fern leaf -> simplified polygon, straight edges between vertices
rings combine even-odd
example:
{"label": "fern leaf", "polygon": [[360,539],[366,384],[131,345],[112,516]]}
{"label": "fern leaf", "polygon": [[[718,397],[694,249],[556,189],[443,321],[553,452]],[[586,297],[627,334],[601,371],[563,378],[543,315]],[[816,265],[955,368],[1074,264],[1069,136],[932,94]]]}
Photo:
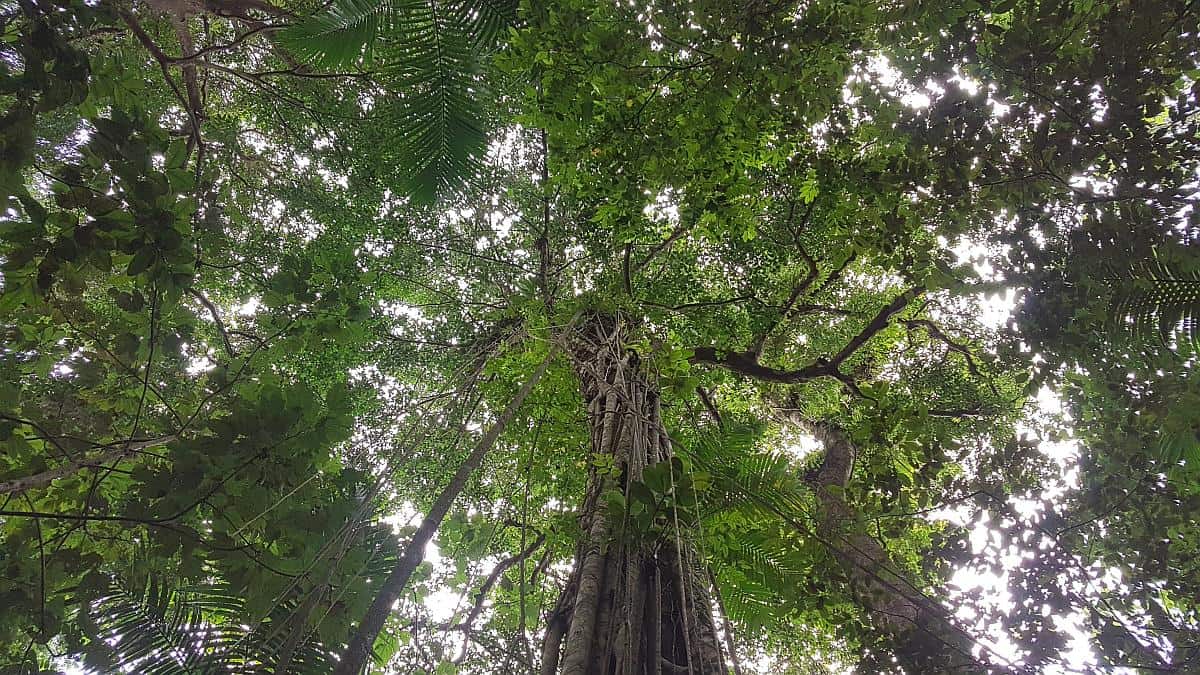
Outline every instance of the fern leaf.
{"label": "fern leaf", "polygon": [[1185,270],[1182,265],[1157,255],[1152,262],[1134,267],[1109,282],[1113,290],[1112,314],[1114,320],[1124,323],[1135,337],[1147,345],[1156,342],[1168,347],[1188,346],[1192,351],[1200,350],[1200,270]]}

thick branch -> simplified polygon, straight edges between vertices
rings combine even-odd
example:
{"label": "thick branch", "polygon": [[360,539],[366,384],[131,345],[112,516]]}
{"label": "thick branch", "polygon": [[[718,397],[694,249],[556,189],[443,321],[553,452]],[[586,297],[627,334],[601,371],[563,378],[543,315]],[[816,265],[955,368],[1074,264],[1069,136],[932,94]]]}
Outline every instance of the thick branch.
{"label": "thick branch", "polygon": [[206,0],[204,8],[219,16],[228,16],[237,18],[250,19],[249,11],[257,11],[269,16],[277,18],[290,18],[294,17],[293,13],[262,0]]}
{"label": "thick branch", "polygon": [[923,666],[940,661],[946,649],[970,658],[975,641],[955,623],[943,607],[926,595],[900,572],[886,549],[873,537],[855,531],[854,524],[861,514],[845,499],[844,491],[851,478],[857,452],[853,444],[841,430],[831,424],[819,422],[808,425],[824,447],[825,456],[814,477],[809,481],[815,492],[820,509],[817,519],[817,533],[832,544],[831,549],[843,566],[846,575],[851,581],[861,602],[870,612],[877,627],[896,641],[899,652],[910,665],[918,664]]}
{"label": "thick branch", "polygon": [[830,361],[835,365],[839,365],[852,355],[872,337],[886,328],[893,316],[901,311],[914,299],[925,291],[925,287],[917,286],[910,289],[901,294],[888,305],[881,309],[862,331],[857,335],[837,354]]}
{"label": "thick branch", "polygon": [[170,59],[146,32],[133,14],[127,10],[121,9],[119,13],[122,19],[131,30],[139,41],[151,54],[158,63],[165,80],[174,93],[184,109],[188,113],[191,126],[193,142],[199,142],[199,122],[198,115],[200,111],[194,109],[188,98],[180,90],[172,77],[168,66]]}
{"label": "thick branch", "polygon": [[697,387],[697,392],[700,398],[713,420],[717,425],[719,429],[724,429],[723,419],[707,391],[702,387]]}
{"label": "thick branch", "polygon": [[[193,127],[193,141],[199,144],[200,138],[199,126],[205,116],[203,101],[198,80],[195,62],[187,62],[182,66],[184,84],[188,99],[188,107]],[[196,51],[190,30],[185,20],[177,20],[175,27],[177,37],[180,43],[184,58],[195,55]]]}
{"label": "thick branch", "polygon": [[729,352],[710,347],[698,347],[693,349],[693,355],[690,360],[692,364],[703,363],[717,365],[741,375],[764,381],[792,384],[804,382],[826,376],[836,376],[836,368],[829,362],[822,358],[802,368],[791,370],[784,370],[762,365],[753,352]]}
{"label": "thick branch", "polygon": [[638,300],[643,304],[655,307],[666,309],[670,311],[682,311],[695,308],[727,305],[756,300],[755,294],[752,292],[725,300],[700,301],[675,305],[668,305],[647,300]]}
{"label": "thick branch", "polygon": [[820,358],[800,369],[784,370],[762,365],[754,351],[738,352],[723,351],[712,347],[699,347],[693,349],[692,363],[706,363],[718,365],[741,375],[765,381],[795,384],[826,376],[836,378],[852,389],[856,389],[852,380],[839,370],[840,365],[849,358],[869,340],[888,326],[892,317],[903,309],[915,298],[925,291],[923,287],[914,287],[904,292],[877,313],[874,318],[837,353],[830,359]]}

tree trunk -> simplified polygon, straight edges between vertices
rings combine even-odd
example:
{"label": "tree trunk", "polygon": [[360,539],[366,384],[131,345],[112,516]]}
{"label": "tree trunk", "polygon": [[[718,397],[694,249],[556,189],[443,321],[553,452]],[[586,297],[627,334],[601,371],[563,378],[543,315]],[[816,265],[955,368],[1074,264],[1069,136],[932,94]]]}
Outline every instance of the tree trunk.
{"label": "tree trunk", "polygon": [[575,567],[549,619],[543,646],[542,674],[583,675],[727,675],[718,637],[705,572],[691,545],[689,532],[679,526],[675,514],[668,514],[667,527],[654,537],[634,536],[610,509],[606,493],[618,490],[629,504],[630,486],[642,479],[644,469],[672,459],[672,449],[663,425],[659,395],[640,370],[636,354],[624,347],[625,327],[619,318],[596,316],[580,328],[572,349],[588,415],[593,456],[611,456],[611,472],[591,467],[580,520],[583,535],[577,547]]}
{"label": "tree trunk", "polygon": [[364,671],[375,642],[412,574],[424,558],[425,550],[458,495],[466,485],[471,475],[480,465],[504,429],[547,370],[559,348],[559,341],[555,340],[539,366],[529,377],[486,433],[456,471],[450,482],[436,498],[428,513],[406,546],[397,567],[387,577],[351,638],[344,655],[334,671],[335,675],[357,675]]}
{"label": "tree trunk", "polygon": [[840,430],[826,423],[809,425],[826,450],[823,462],[812,482],[819,506],[817,530],[822,539],[829,543],[856,595],[868,611],[873,625],[897,646],[895,656],[906,666],[917,672],[977,672],[982,666],[973,656],[974,640],[961,629],[945,609],[899,573],[889,554],[875,538],[856,530],[854,526],[858,513],[843,495],[852,474],[856,453],[853,445]]}

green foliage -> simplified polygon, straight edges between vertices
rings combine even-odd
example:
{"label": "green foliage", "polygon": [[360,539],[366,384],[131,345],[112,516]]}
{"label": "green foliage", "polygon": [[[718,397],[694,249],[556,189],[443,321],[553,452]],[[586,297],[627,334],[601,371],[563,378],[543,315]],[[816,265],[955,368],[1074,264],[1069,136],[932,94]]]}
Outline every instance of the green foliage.
{"label": "green foliage", "polygon": [[349,67],[363,60],[369,63],[373,60],[376,41],[381,28],[390,31],[394,23],[405,20],[405,13],[414,9],[425,9],[429,6],[424,2],[401,4],[371,0],[337,0],[324,13],[313,15],[290,29],[281,37],[289,48],[303,58],[329,68]]}
{"label": "green foliage", "polygon": [[[930,640],[888,628],[837,546],[847,538],[877,542],[895,579],[1001,627],[1033,668],[1065,665],[1055,617],[1080,609],[1101,670],[1123,664],[1184,671],[1197,632],[1200,384],[1193,376],[1197,141],[1195,7],[1186,3],[996,2],[613,3],[448,1],[214,2],[153,5],[21,2],[0,15],[0,669],[54,669],[62,652],[100,671],[273,670],[290,643],[297,668],[326,672],[392,569],[414,523],[387,524],[424,511],[557,338],[574,346],[548,372],[459,495],[436,540],[441,558],[420,565],[376,646],[378,667],[394,672],[532,672],[541,664],[534,645],[580,547],[580,517],[603,503],[629,543],[685,542],[715,579],[741,652],[770,655],[775,672],[885,671]],[[556,334],[577,317],[624,316],[630,369],[648,382],[677,456],[617,490],[623,465],[594,448],[579,384],[589,349]],[[962,566],[1003,568],[1019,600],[1006,617],[943,583]],[[835,422],[857,449],[846,485],[813,486],[824,453],[803,432],[813,422]],[[1022,407],[1060,390],[1073,430]],[[1018,316],[984,321],[989,296],[1020,288]],[[989,532],[975,559],[947,515]],[[453,617],[434,616],[425,601],[458,597]]]}
{"label": "green foliage", "polygon": [[1156,255],[1152,262],[1133,268],[1113,282],[1114,297],[1112,311],[1118,324],[1128,322],[1136,338],[1147,344],[1153,343],[1156,337],[1164,347],[1173,348],[1173,344],[1179,344],[1186,351],[1200,351],[1200,269],[1188,270],[1175,263]]}
{"label": "green foliage", "polygon": [[481,71],[487,53],[515,18],[515,5],[509,2],[465,1],[446,3],[424,0],[337,0],[328,10],[312,16],[281,34],[281,41],[299,56],[326,69],[346,68],[359,63],[387,72],[390,92],[374,105],[374,113],[392,127],[388,140],[407,178],[402,190],[420,203],[431,204],[440,196],[456,194],[478,172],[487,141],[483,102],[490,94]]}

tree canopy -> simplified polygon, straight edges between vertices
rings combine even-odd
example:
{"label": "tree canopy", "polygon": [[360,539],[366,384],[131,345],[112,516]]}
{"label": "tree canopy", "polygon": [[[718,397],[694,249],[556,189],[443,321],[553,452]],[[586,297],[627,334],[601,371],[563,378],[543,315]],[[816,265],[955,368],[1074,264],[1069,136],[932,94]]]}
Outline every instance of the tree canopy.
{"label": "tree canopy", "polygon": [[1200,6],[1184,0],[759,1],[263,0],[17,0],[0,5],[0,663],[2,672],[287,673],[955,673],[1196,672],[1200,667],[1200,382],[1192,376],[1200,343]]}

